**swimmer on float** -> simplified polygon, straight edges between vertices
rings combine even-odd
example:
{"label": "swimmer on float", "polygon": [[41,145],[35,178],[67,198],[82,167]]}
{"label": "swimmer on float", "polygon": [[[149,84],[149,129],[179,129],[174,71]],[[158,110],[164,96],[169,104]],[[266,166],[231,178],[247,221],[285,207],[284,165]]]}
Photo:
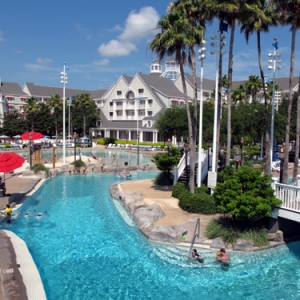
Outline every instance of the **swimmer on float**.
{"label": "swimmer on float", "polygon": [[204,259],[202,258],[201,257],[198,253],[196,249],[193,249],[192,251],[192,255],[191,259],[194,260],[195,260],[202,264],[204,263]]}
{"label": "swimmer on float", "polygon": [[216,254],[216,260],[220,262],[222,265],[223,266],[229,266],[230,262],[230,259],[224,248],[221,248]]}

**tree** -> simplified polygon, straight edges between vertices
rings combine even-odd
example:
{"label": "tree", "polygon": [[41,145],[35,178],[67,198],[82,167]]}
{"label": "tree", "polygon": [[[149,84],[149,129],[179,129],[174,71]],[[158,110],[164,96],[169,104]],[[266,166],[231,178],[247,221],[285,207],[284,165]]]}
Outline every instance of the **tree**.
{"label": "tree", "polygon": [[184,15],[180,9],[176,9],[172,4],[169,14],[162,17],[158,22],[158,28],[161,29],[161,33],[158,33],[154,39],[150,42],[149,46],[150,50],[154,52],[158,55],[158,59],[161,60],[167,56],[171,56],[175,55],[176,62],[179,64],[184,96],[185,98],[189,132],[189,141],[193,150],[190,153],[190,189],[193,194],[194,190],[194,172],[195,166],[194,162],[195,146],[195,134],[189,107],[184,71],[183,65],[186,63],[187,59],[186,45],[190,45],[194,43],[192,31],[195,29],[190,26],[190,22]]}
{"label": "tree", "polygon": [[4,113],[3,124],[3,130],[6,135],[13,136],[24,132],[27,127],[26,121],[23,114],[18,111],[19,110],[15,110]]}
{"label": "tree", "polygon": [[172,136],[176,136],[178,141],[179,141],[180,137],[182,136],[187,139],[188,135],[187,116],[186,109],[183,107],[174,106],[170,108],[165,110],[158,118],[155,123],[155,127],[158,131],[160,135],[166,138],[170,138]]}
{"label": "tree", "polygon": [[51,97],[47,102],[48,107],[52,110],[53,110],[54,119],[55,129],[55,133],[57,139],[58,133],[58,114],[60,110],[61,112],[62,106],[62,101],[59,95],[57,94],[53,95],[51,95]]}
{"label": "tree", "polygon": [[27,117],[29,118],[31,126],[31,131],[34,131],[34,117],[36,112],[40,110],[40,105],[36,99],[33,97],[29,97],[31,98],[27,98],[25,102],[27,103],[23,106],[23,108],[26,115],[27,113]]}
{"label": "tree", "polygon": [[250,100],[256,100],[257,93],[261,91],[262,85],[260,78],[256,75],[250,75],[245,83],[245,86],[247,94],[250,94],[252,99]]}
{"label": "tree", "polygon": [[75,104],[76,108],[82,110],[83,114],[83,133],[85,137],[86,135],[86,125],[87,109],[94,104],[95,104],[93,100],[90,96],[90,95],[86,93],[82,93],[82,94],[76,96],[74,104]]}
{"label": "tree", "polygon": [[[293,90],[292,92],[294,75],[295,54],[295,50],[296,34],[297,30],[300,26],[300,10],[299,8],[300,4],[300,0],[278,0],[279,4],[277,7],[277,13],[279,13],[280,19],[282,24],[287,25],[287,24],[291,25],[292,38],[291,39],[291,48],[290,65],[289,88],[289,102],[286,121],[286,127],[285,144],[286,142],[285,151],[285,155],[283,175],[283,183],[288,183],[288,172],[289,152],[290,130],[290,126],[292,109],[293,95]],[[296,161],[296,155],[294,165],[297,170],[298,161]],[[300,116],[297,117],[300,118]]]}
{"label": "tree", "polygon": [[248,220],[255,217],[265,217],[270,216],[271,212],[275,207],[283,202],[275,197],[273,188],[270,185],[271,175],[261,175],[261,169],[255,169],[247,167],[242,167],[237,170],[231,167],[226,167],[224,171],[222,171],[220,175],[223,181],[222,183],[218,182],[213,194],[219,210],[230,215],[237,220]]}
{"label": "tree", "polygon": [[34,113],[35,127],[35,131],[40,132],[44,134],[48,134],[50,132],[54,132],[54,128],[53,126],[54,122],[54,118],[52,114],[51,115],[49,106],[44,103],[41,103],[40,106],[39,110]]}
{"label": "tree", "polygon": [[247,98],[245,87],[243,84],[238,85],[240,86],[235,87],[237,88],[233,91],[231,99],[237,104],[244,102],[248,99]]}
{"label": "tree", "polygon": [[261,54],[261,32],[268,32],[270,26],[277,26],[278,22],[278,17],[274,7],[273,2],[269,2],[264,0],[258,0],[256,3],[256,7],[255,11],[245,11],[243,15],[241,30],[245,35],[246,41],[248,44],[249,37],[252,33],[256,32],[257,42],[257,46],[258,60],[263,91],[264,98],[265,112],[265,124],[266,122],[265,131],[266,154],[265,169],[265,173],[270,173],[271,168],[270,167],[271,162],[270,153],[270,131],[269,110],[268,101],[266,92],[264,72],[263,70]]}

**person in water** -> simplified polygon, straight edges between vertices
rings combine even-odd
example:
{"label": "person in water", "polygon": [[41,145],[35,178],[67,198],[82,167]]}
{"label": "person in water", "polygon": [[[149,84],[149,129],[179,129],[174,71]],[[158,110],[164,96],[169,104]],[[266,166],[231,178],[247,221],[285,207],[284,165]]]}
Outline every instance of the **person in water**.
{"label": "person in water", "polygon": [[230,259],[224,248],[221,248],[220,251],[217,252],[216,259],[218,261],[224,266],[228,266],[230,263]]}
{"label": "person in water", "polygon": [[197,261],[202,264],[203,262],[204,264],[204,260],[205,259],[201,258],[196,249],[193,249],[192,252],[192,259]]}
{"label": "person in water", "polygon": [[12,210],[9,204],[7,204],[6,207],[5,211],[6,219],[7,223],[11,223],[12,211]]}
{"label": "person in water", "polygon": [[124,177],[124,178],[131,177],[131,174],[119,173],[119,176]]}

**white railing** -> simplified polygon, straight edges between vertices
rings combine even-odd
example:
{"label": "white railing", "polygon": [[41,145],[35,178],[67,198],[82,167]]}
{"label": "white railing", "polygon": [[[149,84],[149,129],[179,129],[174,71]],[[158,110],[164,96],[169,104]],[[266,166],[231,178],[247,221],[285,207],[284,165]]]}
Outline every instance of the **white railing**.
{"label": "white railing", "polygon": [[300,187],[292,186],[293,185],[280,184],[276,183],[275,186],[275,193],[276,197],[282,201],[282,203],[279,208],[282,208],[287,209],[293,211],[300,212]]}

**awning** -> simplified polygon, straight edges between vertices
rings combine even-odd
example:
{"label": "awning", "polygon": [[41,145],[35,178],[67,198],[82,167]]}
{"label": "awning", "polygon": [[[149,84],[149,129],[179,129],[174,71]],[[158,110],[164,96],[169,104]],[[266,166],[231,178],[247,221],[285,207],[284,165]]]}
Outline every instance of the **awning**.
{"label": "awning", "polygon": [[176,98],[171,98],[171,101],[179,102],[177,101],[180,101]]}
{"label": "awning", "polygon": [[19,106],[24,106],[24,104],[19,104]]}
{"label": "awning", "polygon": [[8,104],[9,107],[14,107],[14,104]]}
{"label": "awning", "polygon": [[29,97],[25,96],[20,96],[20,99],[27,99]]}
{"label": "awning", "polygon": [[6,98],[14,98],[14,96],[12,95],[5,95]]}

